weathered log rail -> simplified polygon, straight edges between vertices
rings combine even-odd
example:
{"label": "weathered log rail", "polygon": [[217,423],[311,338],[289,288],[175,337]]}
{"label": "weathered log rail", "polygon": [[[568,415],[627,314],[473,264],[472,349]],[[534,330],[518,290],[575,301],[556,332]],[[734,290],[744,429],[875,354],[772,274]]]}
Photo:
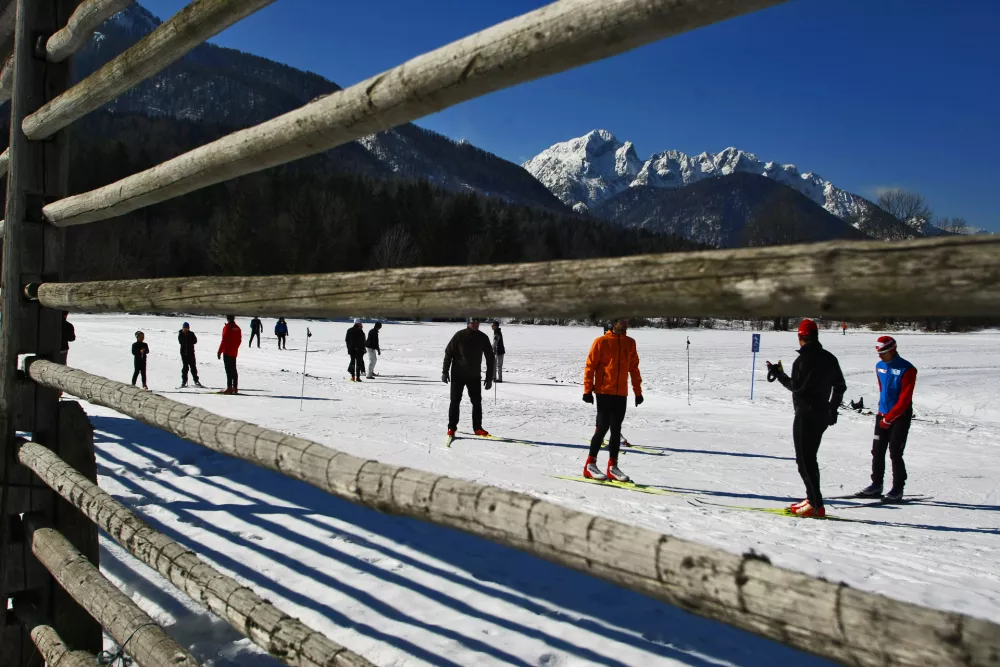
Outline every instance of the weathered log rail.
{"label": "weathered log rail", "polygon": [[48,667],[94,667],[97,663],[97,657],[85,651],[71,650],[65,643],[56,631],[34,606],[25,601],[15,600],[13,609],[15,614],[29,633],[32,640]]}
{"label": "weathered log rail", "polygon": [[773,566],[765,558],[752,554],[741,556],[569,509],[524,494],[352,456],[314,442],[225,417],[117,382],[50,362],[33,361],[27,374],[42,386],[55,388],[117,411],[218,452],[254,463],[307,483],[343,499],[389,513],[413,517],[460,530],[510,546],[660,599],[702,616],[719,620],[795,647],[853,665],[972,666],[1000,665],[1000,626],[982,619],[924,608]]}
{"label": "weathered log rail", "polygon": [[829,242],[816,244],[488,266],[430,267],[351,273],[254,277],[209,277],[29,285],[28,295],[47,307],[78,312],[176,312],[216,314],[346,317],[362,311],[372,316],[440,317],[460,315],[539,316],[574,318],[603,317],[625,312],[635,316],[760,317],[805,313],[831,317],[971,315],[1000,316],[1000,237],[981,236],[915,240],[890,244],[882,242]]}
{"label": "weathered log rail", "polygon": [[284,613],[243,585],[201,560],[190,550],[149,526],[133,513],[45,447],[28,441],[19,448],[18,459],[46,484],[104,530],[132,555],[167,578],[172,584],[224,620],[263,649],[291,667],[361,667],[371,665],[368,661]]}
{"label": "weathered log rail", "polygon": [[47,41],[45,47],[46,58],[51,62],[61,62],[84,47],[94,31],[104,22],[132,4],[135,0],[85,0],[77,8],[69,19],[66,26],[52,35]]}

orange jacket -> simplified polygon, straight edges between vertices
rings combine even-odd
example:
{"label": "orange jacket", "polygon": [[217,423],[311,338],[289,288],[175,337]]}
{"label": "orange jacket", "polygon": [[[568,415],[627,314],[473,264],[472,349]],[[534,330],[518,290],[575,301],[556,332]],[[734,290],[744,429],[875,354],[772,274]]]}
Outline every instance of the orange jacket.
{"label": "orange jacket", "polygon": [[240,327],[235,323],[228,323],[223,327],[222,338],[218,353],[227,356],[237,357],[241,346],[242,336]]}
{"label": "orange jacket", "polygon": [[634,394],[638,396],[642,395],[640,368],[635,340],[625,335],[617,335],[610,331],[593,342],[586,362],[584,381],[584,394],[594,392],[598,394],[628,396],[628,380],[630,374]]}

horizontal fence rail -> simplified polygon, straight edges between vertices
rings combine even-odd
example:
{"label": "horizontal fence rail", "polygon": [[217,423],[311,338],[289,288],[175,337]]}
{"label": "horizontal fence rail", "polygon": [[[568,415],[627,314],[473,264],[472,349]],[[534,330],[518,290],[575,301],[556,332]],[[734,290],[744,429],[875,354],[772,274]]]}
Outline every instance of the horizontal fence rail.
{"label": "horizontal fence rail", "polygon": [[111,101],[127,90],[162,70],[191,50],[224,29],[275,0],[195,0],[135,45],[109,62],[96,72],[46,104],[23,120],[22,129],[29,139],[38,140],[46,138],[78,119]]}
{"label": "horizontal fence rail", "polygon": [[63,536],[51,527],[28,521],[32,552],[53,577],[87,612],[91,614],[121,646],[128,641],[125,651],[143,667],[198,667],[199,663],[126,595],[120,591]]}
{"label": "horizontal fence rail", "polygon": [[520,493],[363,459],[306,440],[217,415],[125,384],[40,359],[28,365],[28,375],[38,383],[112,409],[223,454],[239,458],[305,482],[340,498],[385,512],[417,518],[464,531],[533,554],[651,596],[687,610],[847,664],[869,666],[997,666],[1000,662],[1000,625],[960,614],[929,609],[772,566],[764,557],[752,553],[741,556],[558,506]]}
{"label": "horizontal fence rail", "polygon": [[135,0],[85,0],[76,9],[69,19],[66,26],[52,35],[47,41],[45,47],[47,60],[51,62],[61,62],[85,46],[94,31],[107,20],[133,3]]}
{"label": "horizontal fence rail", "polygon": [[29,604],[15,599],[13,611],[28,632],[35,646],[48,667],[93,667],[98,664],[96,656],[85,651],[71,650],[47,620],[42,617],[36,608]]}
{"label": "horizontal fence rail", "polygon": [[[110,185],[49,204],[43,210],[48,221],[60,226],[82,224],[112,217],[236,177],[312,155],[503,88],[618,54],[651,42],[780,3],[786,0],[561,0],[408,61],[402,65],[257,126],[230,135]],[[45,108],[26,118],[22,127],[30,138],[40,138],[64,125],[76,112],[61,112],[59,121],[38,122],[52,113]],[[66,94],[76,96],[82,83]]]}
{"label": "horizontal fence rail", "polygon": [[13,90],[14,64],[14,57],[10,56],[5,62],[0,73],[0,104],[10,100]]}
{"label": "horizontal fence rail", "polygon": [[617,316],[760,317],[799,314],[836,317],[931,316],[961,315],[994,317],[1000,315],[1000,236],[918,239],[895,243],[846,241],[801,245],[503,265],[411,268],[352,273],[251,277],[210,277],[44,284],[29,287],[29,295],[47,307],[74,312],[141,312],[333,317],[374,316],[430,318],[460,315],[583,318]]}
{"label": "horizontal fence rail", "polygon": [[190,550],[149,526],[133,513],[70,466],[49,449],[36,443],[26,442],[19,448],[19,461],[33,471],[46,484],[98,525],[137,559],[159,572],[175,586],[231,625],[263,649],[291,667],[367,667],[371,663],[284,613],[243,585],[201,560]]}

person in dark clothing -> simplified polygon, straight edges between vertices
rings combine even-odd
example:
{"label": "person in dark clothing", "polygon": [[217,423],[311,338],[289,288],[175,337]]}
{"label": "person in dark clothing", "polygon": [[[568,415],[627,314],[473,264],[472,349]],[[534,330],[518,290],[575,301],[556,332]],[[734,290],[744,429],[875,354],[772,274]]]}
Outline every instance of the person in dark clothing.
{"label": "person in dark clothing", "polygon": [[907,473],[903,456],[913,415],[912,400],[917,374],[917,368],[898,354],[896,342],[891,336],[882,336],[877,339],[876,350],[880,359],[876,366],[876,373],[880,394],[872,447],[872,484],[858,493],[857,497],[882,497],[885,468],[885,456],[888,449],[892,467],[893,488],[882,499],[889,502],[902,500]]}
{"label": "person in dark clothing", "polygon": [[236,324],[234,315],[226,315],[227,322],[224,326],[217,356],[224,361],[224,366],[227,378],[227,389],[219,393],[229,395],[238,394],[238,383],[237,358],[242,342],[242,332],[240,327]]}
{"label": "person in dark clothing", "polygon": [[260,340],[262,329],[262,321],[256,316],[250,321],[251,335],[247,346],[251,348],[255,337],[257,339],[258,347],[260,349]]}
{"label": "person in dark clothing", "polygon": [[790,377],[778,366],[767,362],[768,371],[784,386],[792,392],[795,415],[793,423],[793,438],[798,469],[806,488],[807,498],[790,506],[790,510],[799,516],[808,517],[824,517],[825,511],[820,486],[820,475],[817,457],[823,434],[829,425],[836,424],[840,405],[846,389],[846,384],[838,361],[834,355],[822,347],[818,340],[818,328],[814,321],[803,319],[799,326],[798,333],[800,348]]}
{"label": "person in dark clothing", "polygon": [[496,361],[496,373],[495,382],[502,383],[503,360],[505,353],[505,349],[502,332],[498,321],[492,322],[493,338],[493,350]]}
{"label": "person in dark clothing", "polygon": [[377,322],[369,332],[367,338],[366,345],[368,356],[368,360],[367,379],[373,379],[375,375],[374,370],[377,361],[377,357],[381,354],[379,339],[379,332],[383,323]]}
{"label": "person in dark clothing", "polygon": [[135,332],[136,342],[132,344],[132,352],[134,359],[134,372],[131,384],[135,387],[137,379],[141,376],[143,389],[148,391],[146,368],[146,361],[149,351],[149,347],[144,341],[144,333],[140,331]]}
{"label": "person in dark clothing", "polygon": [[348,371],[351,375],[351,380],[361,382],[361,375],[365,372],[364,365],[364,358],[366,351],[366,346],[367,342],[362,323],[360,319],[355,319],[353,325],[348,329],[345,340],[350,360]]}
{"label": "person in dark clothing", "polygon": [[61,343],[60,352],[56,361],[64,366],[67,362],[69,347],[69,343],[76,340],[74,324],[68,322],[68,313],[64,311],[63,316],[61,336]]}
{"label": "person in dark clothing", "polygon": [[279,349],[287,349],[286,339],[288,335],[288,326],[283,317],[277,321],[274,330],[275,334],[278,339],[278,345]]}
{"label": "person in dark clothing", "polygon": [[178,340],[180,347],[180,352],[182,363],[182,381],[181,388],[187,387],[189,370],[196,386],[203,387],[199,380],[196,363],[195,350],[195,346],[198,342],[195,333],[191,331],[189,323],[184,322],[178,336]]}
{"label": "person in dark clothing", "polygon": [[446,347],[443,365],[442,381],[451,384],[448,431],[448,436],[453,437],[456,432],[460,414],[460,405],[464,391],[467,391],[473,407],[472,416],[474,434],[480,436],[489,436],[488,432],[482,428],[482,405],[480,384],[482,360],[485,355],[487,364],[486,377],[483,386],[487,391],[492,387],[495,368],[495,359],[490,339],[485,333],[479,331],[480,319],[471,317],[466,328],[456,333]]}

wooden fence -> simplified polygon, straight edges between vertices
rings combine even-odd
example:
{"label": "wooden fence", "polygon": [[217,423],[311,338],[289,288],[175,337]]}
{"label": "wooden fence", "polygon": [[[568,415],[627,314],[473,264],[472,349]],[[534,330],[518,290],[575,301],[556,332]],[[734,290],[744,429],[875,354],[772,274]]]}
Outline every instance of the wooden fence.
{"label": "wooden fence", "polygon": [[221,416],[59,364],[61,311],[118,312],[127,311],[339,316],[355,313],[431,316],[477,315],[592,317],[613,314],[700,316],[847,315],[999,315],[1000,240],[942,239],[897,243],[842,243],[502,266],[425,268],[330,275],[61,283],[61,227],[109,218],[225,180],[323,151],[495,90],[603,58],[669,36],[782,2],[778,0],[563,0],[477,33],[265,123],[236,133],[95,191],[67,197],[65,127],[156,73],[209,37],[273,0],[196,0],[133,47],[71,88],[66,61],[100,23],[128,4],[127,0],[0,0],[0,60],[5,60],[0,93],[11,98],[11,147],[0,156],[0,168],[9,171],[4,231],[2,334],[0,338],[0,519],[0,599],[12,602],[0,608],[0,667],[29,665],[37,654],[53,665],[93,664],[102,625],[141,665],[198,664],[99,573],[95,533],[99,526],[133,555],[269,653],[291,666],[368,665],[367,660],[290,617],[135,516],[96,485],[92,436],[78,403],[58,402],[59,391],[102,405],[216,451],[255,463],[355,503],[469,532],[844,664],[869,666],[1000,666],[1000,627],[988,621],[900,602],[773,566],[755,554],[741,556],[554,505],[519,493],[355,457],[323,445]]}

